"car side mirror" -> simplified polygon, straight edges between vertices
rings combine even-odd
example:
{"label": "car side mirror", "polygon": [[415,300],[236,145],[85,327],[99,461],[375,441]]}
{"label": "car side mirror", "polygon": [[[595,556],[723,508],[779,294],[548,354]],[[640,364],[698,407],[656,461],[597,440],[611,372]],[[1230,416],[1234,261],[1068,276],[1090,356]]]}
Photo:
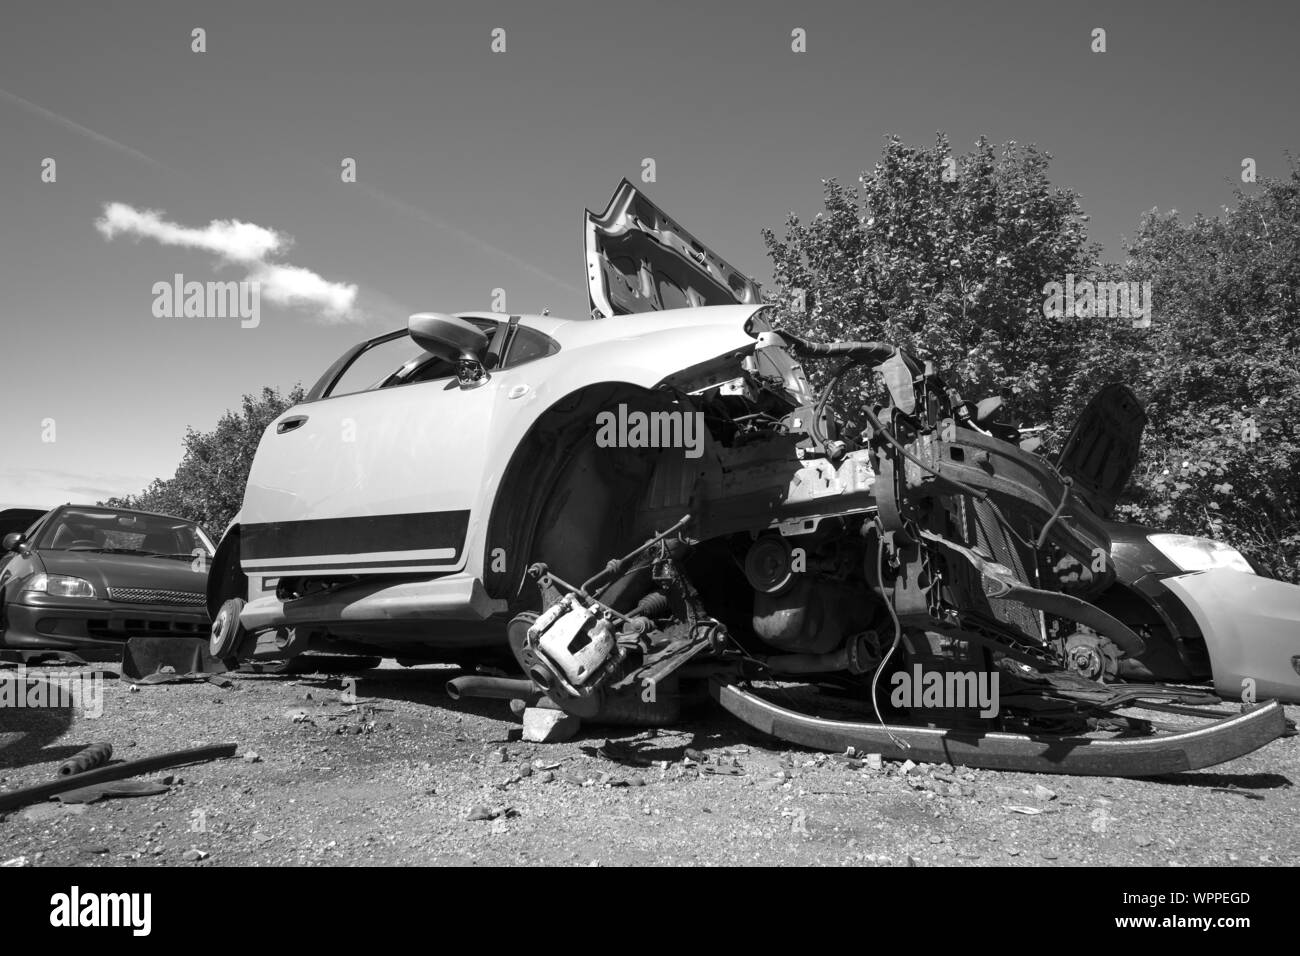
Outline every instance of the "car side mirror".
{"label": "car side mirror", "polygon": [[456,365],[458,378],[462,387],[472,387],[486,381],[488,376],[483,363],[490,342],[486,334],[473,324],[457,317],[439,313],[418,313],[411,316],[408,322],[408,333],[413,341],[425,351]]}
{"label": "car side mirror", "polygon": [[26,553],[30,550],[22,533],[18,532],[12,532],[4,536],[3,540],[0,544],[5,552]]}

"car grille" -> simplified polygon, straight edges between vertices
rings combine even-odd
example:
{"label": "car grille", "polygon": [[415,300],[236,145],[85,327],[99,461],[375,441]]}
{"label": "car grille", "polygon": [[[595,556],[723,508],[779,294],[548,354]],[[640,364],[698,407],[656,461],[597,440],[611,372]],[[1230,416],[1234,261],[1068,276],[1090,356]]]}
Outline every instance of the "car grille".
{"label": "car grille", "polygon": [[199,607],[206,605],[205,593],[143,588],[108,588],[107,592],[109,600],[124,603],[194,606]]}

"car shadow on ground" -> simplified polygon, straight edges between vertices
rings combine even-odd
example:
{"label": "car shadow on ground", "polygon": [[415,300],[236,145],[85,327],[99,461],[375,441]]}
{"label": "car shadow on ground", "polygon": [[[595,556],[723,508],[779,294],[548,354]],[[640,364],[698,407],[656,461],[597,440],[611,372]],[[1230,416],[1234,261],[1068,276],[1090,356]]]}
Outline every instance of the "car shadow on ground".
{"label": "car shadow on ground", "polygon": [[[349,673],[289,672],[233,675],[245,680],[291,683],[320,694],[355,694],[357,701],[375,704],[400,701],[423,707],[434,707],[452,714],[490,718],[512,725],[499,742],[516,741],[521,730],[520,719],[512,714],[509,700],[466,696],[455,700],[444,690],[447,682],[458,677],[475,676],[476,671],[450,666],[402,668],[373,668]],[[636,755],[626,755],[633,763],[679,762],[687,749],[704,751],[746,745],[777,751],[817,752],[764,735],[731,718],[706,699],[685,702],[680,719],[658,728],[626,724],[584,723],[571,741],[594,753],[608,740],[626,741],[630,738],[649,737],[635,743]],[[655,740],[655,732],[672,740]],[[684,735],[690,735],[688,742],[681,742]]]}
{"label": "car shadow on ground", "polygon": [[1248,799],[1263,800],[1263,794],[1253,792],[1288,788],[1295,785],[1288,777],[1275,773],[1243,773],[1237,774],[1206,771],[1191,772],[1164,775],[1145,778],[1151,781],[1179,786],[1187,786],[1238,794]]}
{"label": "car shadow on ground", "polygon": [[377,703],[399,701],[421,706],[433,706],[453,713],[508,720],[512,719],[508,700],[476,697],[450,698],[445,689],[446,682],[457,677],[474,675],[474,671],[447,666],[438,668],[420,667],[407,669],[375,668],[346,673],[305,672],[289,673],[236,674],[237,679],[297,685],[324,694],[337,694],[346,702],[346,695],[354,695],[359,702]]}
{"label": "car shadow on ground", "polygon": [[68,732],[73,722],[73,710],[69,707],[0,707],[0,771],[38,764],[62,761],[80,751],[87,745],[53,745]]}

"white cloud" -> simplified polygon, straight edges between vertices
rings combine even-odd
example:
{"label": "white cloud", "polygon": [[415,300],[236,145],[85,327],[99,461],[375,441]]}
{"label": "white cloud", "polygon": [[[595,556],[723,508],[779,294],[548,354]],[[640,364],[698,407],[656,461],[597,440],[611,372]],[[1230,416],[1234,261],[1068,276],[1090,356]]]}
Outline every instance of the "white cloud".
{"label": "white cloud", "polygon": [[110,203],[105,206],[103,216],[94,223],[96,228],[108,241],[120,235],[151,239],[165,245],[194,249],[214,254],[224,262],[245,267],[247,279],[260,282],[262,296],[279,305],[304,309],[320,309],[323,318],[341,321],[361,319],[355,308],[358,287],[354,284],[332,282],[305,268],[269,261],[270,257],[281,254],[293,245],[291,237],[261,226],[236,220],[213,220],[204,228],[188,227],[166,220],[162,211],[136,209],[124,203]]}
{"label": "white cloud", "polygon": [[202,229],[183,226],[164,220],[160,211],[139,210],[122,203],[108,203],[103,215],[94,225],[108,239],[124,234],[153,239],[165,245],[198,249],[214,253],[226,260],[243,263],[261,261],[271,254],[284,251],[292,241],[275,231],[237,220],[214,220]]}
{"label": "white cloud", "polygon": [[250,278],[260,282],[262,295],[274,303],[287,306],[316,305],[323,307],[329,317],[340,318],[348,316],[353,309],[358,290],[356,285],[329,282],[308,269],[284,265],[262,263],[250,272]]}

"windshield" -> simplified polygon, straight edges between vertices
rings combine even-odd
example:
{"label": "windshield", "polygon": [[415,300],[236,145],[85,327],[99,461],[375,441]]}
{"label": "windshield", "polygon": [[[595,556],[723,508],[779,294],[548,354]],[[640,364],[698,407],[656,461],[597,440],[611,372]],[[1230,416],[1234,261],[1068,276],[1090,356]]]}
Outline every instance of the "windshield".
{"label": "windshield", "polygon": [[99,508],[68,508],[57,513],[45,525],[35,546],[39,550],[77,550],[136,554],[192,560],[198,550],[210,557],[215,549],[196,523],[173,517]]}

